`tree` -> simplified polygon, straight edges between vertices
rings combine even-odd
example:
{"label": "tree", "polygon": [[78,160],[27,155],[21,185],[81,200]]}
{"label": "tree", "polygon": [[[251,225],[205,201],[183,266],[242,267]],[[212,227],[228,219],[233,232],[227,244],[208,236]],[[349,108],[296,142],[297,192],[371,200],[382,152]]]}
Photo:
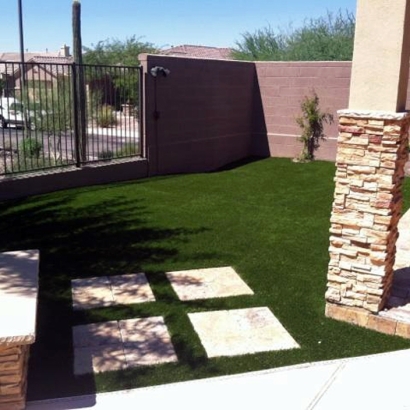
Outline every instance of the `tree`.
{"label": "tree", "polygon": [[155,53],[159,50],[154,45],[148,42],[143,42],[134,35],[122,41],[117,39],[108,39],[103,41],[99,41],[97,44],[90,47],[83,47],[84,54],[83,57],[84,63],[88,64],[101,65],[138,66],[138,55],[142,53]]}
{"label": "tree", "polygon": [[285,31],[280,29],[276,32],[269,27],[257,30],[254,34],[247,32],[242,35],[243,40],[236,42],[237,47],[233,53],[234,58],[242,60],[287,61],[347,61],[352,60],[355,25],[355,18],[353,14],[347,11],[340,11],[335,14],[328,12],[326,16],[307,20],[302,27]]}
{"label": "tree", "polygon": [[127,68],[138,66],[138,55],[142,53],[155,53],[159,51],[154,45],[148,42],[143,42],[134,35],[124,41],[113,39],[101,41],[89,48],[83,47],[84,53],[83,57],[84,63],[93,65],[112,66],[112,68],[106,67],[96,71],[88,72],[92,77],[87,80],[96,82],[105,78],[109,78],[113,82],[120,97],[121,103],[127,103],[136,106],[138,105],[138,89],[139,77],[136,70]]}

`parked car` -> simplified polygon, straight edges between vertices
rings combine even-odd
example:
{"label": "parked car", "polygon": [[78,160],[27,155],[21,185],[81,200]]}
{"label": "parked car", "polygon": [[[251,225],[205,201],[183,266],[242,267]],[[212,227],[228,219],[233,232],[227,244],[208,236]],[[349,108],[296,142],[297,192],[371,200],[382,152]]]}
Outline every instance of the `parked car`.
{"label": "parked car", "polygon": [[[15,98],[9,97],[2,97],[0,100],[0,128],[6,128],[10,126],[19,127],[25,127],[24,109],[23,104]],[[33,130],[35,129],[35,122],[32,113],[26,111],[26,120],[28,123],[28,127]]]}

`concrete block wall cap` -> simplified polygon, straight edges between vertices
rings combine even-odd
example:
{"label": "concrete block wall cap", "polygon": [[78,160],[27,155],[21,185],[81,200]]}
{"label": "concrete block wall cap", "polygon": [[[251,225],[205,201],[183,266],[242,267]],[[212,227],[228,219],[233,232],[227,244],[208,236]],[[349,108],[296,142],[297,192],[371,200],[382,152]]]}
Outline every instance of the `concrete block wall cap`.
{"label": "concrete block wall cap", "polygon": [[382,111],[362,110],[358,110],[345,109],[341,110],[338,110],[337,113],[339,117],[343,117],[360,118],[366,119],[366,118],[386,120],[402,120],[410,116],[410,114],[408,111],[399,113],[391,111]]}

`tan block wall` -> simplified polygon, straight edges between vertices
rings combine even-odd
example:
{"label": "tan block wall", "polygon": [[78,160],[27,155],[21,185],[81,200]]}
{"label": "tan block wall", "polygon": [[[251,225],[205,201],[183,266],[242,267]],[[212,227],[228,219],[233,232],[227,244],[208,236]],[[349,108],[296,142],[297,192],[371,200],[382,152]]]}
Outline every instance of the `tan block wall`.
{"label": "tan block wall", "polygon": [[25,404],[27,372],[29,353],[29,345],[24,345],[20,346],[13,346],[9,347],[5,346],[0,346],[0,410],[19,410],[25,408]]}
{"label": "tan block wall", "polygon": [[335,193],[331,218],[330,257],[326,298],[328,302],[345,306],[362,308],[371,312],[379,312],[383,307],[389,295],[392,281],[395,252],[395,245],[398,235],[397,225],[400,217],[402,201],[401,187],[404,176],[404,166],[408,156],[407,148],[409,120],[409,115],[381,115],[361,114],[356,115],[346,112],[340,112],[339,124],[338,151],[336,161]]}
{"label": "tan block wall", "polygon": [[349,89],[351,74],[351,62],[255,62],[262,115],[260,120],[253,125],[253,153],[273,157],[286,157],[293,158],[298,156],[302,149],[302,144],[298,139],[301,134],[301,129],[297,124],[295,118],[301,115],[300,104],[304,97],[311,94],[314,89],[319,97],[321,110],[331,113],[334,117],[334,123],[330,125],[325,124],[325,134],[328,140],[320,142],[320,147],[316,154],[317,159],[334,161],[336,156],[336,143],[338,134],[337,119],[337,111],[348,107]]}

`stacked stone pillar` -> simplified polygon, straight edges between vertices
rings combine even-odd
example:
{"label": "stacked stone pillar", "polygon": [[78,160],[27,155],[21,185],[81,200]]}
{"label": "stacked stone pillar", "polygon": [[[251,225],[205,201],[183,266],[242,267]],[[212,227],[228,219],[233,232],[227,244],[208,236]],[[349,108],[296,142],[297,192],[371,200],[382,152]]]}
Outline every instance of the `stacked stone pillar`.
{"label": "stacked stone pillar", "polygon": [[25,408],[25,401],[27,382],[27,376],[29,352],[29,345],[17,345],[13,346],[0,346],[0,410],[19,410]]}
{"label": "stacked stone pillar", "polygon": [[378,313],[384,307],[389,296],[393,278],[393,269],[395,254],[395,245],[398,235],[397,225],[401,215],[402,196],[401,187],[404,176],[404,166],[408,156],[408,133],[410,116],[406,113],[372,112],[341,110],[339,114],[338,152],[336,161],[335,192],[331,218],[328,279],[326,297],[327,303],[326,314],[331,317],[367,326],[369,313]]}
{"label": "stacked stone pillar", "polygon": [[35,342],[36,332],[38,286],[39,250],[28,250],[26,251],[16,251],[0,253],[0,410],[21,410],[26,408],[26,398],[28,365],[30,346]]}

